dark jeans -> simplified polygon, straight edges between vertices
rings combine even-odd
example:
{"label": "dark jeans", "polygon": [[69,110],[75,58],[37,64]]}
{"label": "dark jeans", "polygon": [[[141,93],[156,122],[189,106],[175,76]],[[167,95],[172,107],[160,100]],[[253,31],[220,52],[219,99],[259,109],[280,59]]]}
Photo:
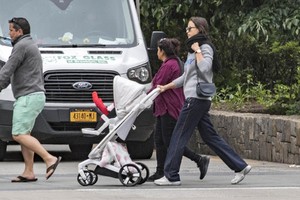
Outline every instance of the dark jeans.
{"label": "dark jeans", "polygon": [[165,163],[164,168],[164,175],[171,181],[180,181],[179,171],[183,154],[185,147],[194,131],[197,126],[203,140],[223,161],[228,167],[236,172],[243,170],[247,165],[245,161],[227,144],[225,140],[220,137],[215,130],[210,120],[209,109],[210,111],[211,101],[207,100],[202,100],[194,98],[187,98],[181,111],[171,139]]}
{"label": "dark jeans", "polygon": [[[164,174],[164,165],[167,153],[167,150],[169,146],[172,135],[172,133],[176,124],[176,120],[167,113],[165,115],[157,117],[156,122],[155,141],[156,151],[157,163],[156,172],[160,174]],[[200,156],[187,147],[186,148],[185,146],[183,155],[190,159],[191,160],[196,162],[199,160]]]}

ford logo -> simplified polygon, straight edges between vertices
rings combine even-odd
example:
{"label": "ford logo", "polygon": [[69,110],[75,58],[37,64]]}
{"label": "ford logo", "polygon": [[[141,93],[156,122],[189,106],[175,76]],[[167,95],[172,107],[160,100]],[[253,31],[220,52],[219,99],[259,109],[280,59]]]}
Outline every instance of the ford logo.
{"label": "ford logo", "polygon": [[92,84],[88,82],[77,82],[72,85],[74,89],[79,90],[88,90],[92,88]]}

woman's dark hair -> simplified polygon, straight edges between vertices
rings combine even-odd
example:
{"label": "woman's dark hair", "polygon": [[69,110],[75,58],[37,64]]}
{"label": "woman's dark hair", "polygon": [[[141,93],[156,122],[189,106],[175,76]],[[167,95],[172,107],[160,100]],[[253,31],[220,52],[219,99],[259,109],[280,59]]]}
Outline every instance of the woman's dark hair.
{"label": "woman's dark hair", "polygon": [[192,21],[195,25],[196,27],[200,32],[201,33],[207,36],[209,35],[209,28],[208,23],[206,19],[202,17],[191,17],[189,21]]}
{"label": "woman's dark hair", "polygon": [[163,39],[159,40],[158,45],[159,48],[164,51],[167,57],[172,56],[177,56],[179,54],[180,46],[180,41],[178,39],[174,38],[161,38]]}
{"label": "woman's dark hair", "polygon": [[20,17],[15,17],[8,21],[8,22],[13,24],[13,28],[16,30],[22,29],[24,35],[29,34],[30,34],[30,25],[28,21],[27,20],[27,19]]}
{"label": "woman's dark hair", "polygon": [[[212,62],[213,71],[216,72],[220,71],[221,67],[222,69],[221,63],[219,58],[218,53],[216,49],[209,36],[209,27],[208,23],[206,19],[202,17],[192,17],[188,20],[191,21],[195,24],[195,27],[199,30],[199,34],[193,37],[198,37],[202,38],[201,40],[201,44],[207,44],[211,46],[214,52],[213,63]],[[191,43],[195,43],[192,41],[195,39],[191,38],[187,40],[191,42]]]}

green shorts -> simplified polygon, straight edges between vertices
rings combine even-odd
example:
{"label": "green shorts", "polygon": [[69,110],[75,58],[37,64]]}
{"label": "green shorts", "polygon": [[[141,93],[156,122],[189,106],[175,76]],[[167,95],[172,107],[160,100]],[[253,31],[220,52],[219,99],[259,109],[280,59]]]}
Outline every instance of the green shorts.
{"label": "green shorts", "polygon": [[45,104],[45,96],[44,92],[35,92],[37,93],[32,93],[28,95],[20,97],[16,100],[14,104],[12,126],[12,134],[14,135],[27,134],[31,133],[32,130],[34,126],[36,118],[43,109]]}

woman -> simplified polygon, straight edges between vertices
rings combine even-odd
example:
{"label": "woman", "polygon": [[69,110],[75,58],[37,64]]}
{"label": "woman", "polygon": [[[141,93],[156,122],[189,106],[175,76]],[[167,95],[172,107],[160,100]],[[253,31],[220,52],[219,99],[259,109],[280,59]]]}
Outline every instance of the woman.
{"label": "woman", "polygon": [[[213,72],[218,70],[218,62],[215,48],[208,36],[208,24],[205,18],[199,17],[192,17],[189,21],[186,30],[188,40],[187,38],[186,44],[189,50],[185,64],[183,75],[166,85],[158,86],[162,93],[171,89],[183,87],[185,98],[184,105],[181,111],[172,135],[164,167],[164,177],[153,182],[157,185],[181,185],[179,171],[183,153],[186,145],[197,126],[203,140],[223,161],[227,166],[235,172],[235,177],[231,181],[232,184],[236,184],[242,181],[246,175],[251,171],[251,166],[246,163],[216,132],[210,120],[209,112],[211,104],[211,97],[198,97],[196,93],[196,84],[198,80],[201,82],[212,82],[213,78]],[[197,77],[196,66],[198,70],[201,76]]]}
{"label": "woman", "polygon": [[[156,171],[153,175],[148,178],[148,181],[153,181],[160,178],[164,177],[164,164],[168,148],[172,134],[174,128],[184,101],[184,97],[182,87],[177,89],[169,90],[164,93],[161,93],[154,101],[154,114],[157,118],[156,123],[155,140],[157,163]],[[166,84],[181,76],[182,72],[181,66],[180,64],[181,62],[177,56],[179,51],[180,42],[174,38],[162,38],[158,43],[157,53],[158,59],[163,62],[159,70],[153,79],[152,84],[152,88],[150,91],[155,88],[159,85]],[[189,148],[185,147],[184,150],[184,155],[196,163],[200,170],[200,179],[203,179],[206,174],[210,158],[207,156],[201,156],[193,152]]]}

